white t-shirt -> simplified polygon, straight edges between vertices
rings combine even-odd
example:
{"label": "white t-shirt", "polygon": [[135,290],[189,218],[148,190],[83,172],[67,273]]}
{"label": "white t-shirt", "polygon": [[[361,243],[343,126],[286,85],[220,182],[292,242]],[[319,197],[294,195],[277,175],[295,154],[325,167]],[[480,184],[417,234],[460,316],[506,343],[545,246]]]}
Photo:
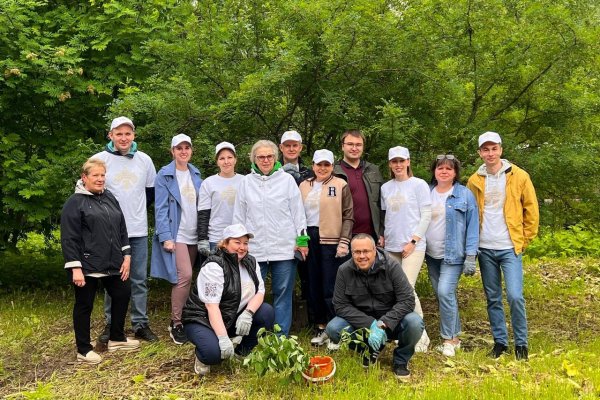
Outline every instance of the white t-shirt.
{"label": "white t-shirt", "polygon": [[435,188],[431,190],[432,210],[432,217],[426,235],[426,254],[433,258],[440,259],[444,259],[446,228],[446,203],[447,199],[453,192],[453,186],[452,188],[444,193],[439,193]]}
{"label": "white t-shirt", "polygon": [[196,203],[197,195],[193,183],[189,169],[184,171],[176,170],[176,178],[179,188],[181,200],[181,215],[180,222],[175,242],[193,245],[197,244],[197,210]]}
{"label": "white t-shirt", "polygon": [[[209,262],[200,269],[197,280],[199,298],[202,302],[210,304],[219,304],[223,293],[224,277],[223,268],[214,262]],[[254,284],[247,270],[240,263],[241,295],[241,300],[238,308],[238,312],[242,311],[256,293]],[[259,282],[258,293],[265,293],[265,289],[258,263],[256,263],[256,272]]]}
{"label": "white t-shirt", "polygon": [[222,233],[224,229],[232,223],[234,204],[240,182],[243,180],[244,176],[236,173],[232,178],[225,178],[218,175],[214,175],[209,177],[203,181],[199,191],[198,210],[211,210],[208,230],[210,242],[219,242],[222,238]]}
{"label": "white t-shirt", "polygon": [[106,188],[110,190],[115,196],[118,201],[124,215],[125,220],[129,237],[141,237],[148,236],[147,207],[145,189],[154,187],[154,183],[156,176],[156,171],[154,166],[150,157],[141,151],[137,151],[133,158],[112,154],[106,151],[102,151],[92,157],[102,159],[106,164]]}
{"label": "white t-shirt", "polygon": [[513,248],[514,246],[511,240],[504,216],[504,207],[506,196],[506,174],[502,172],[496,175],[488,174],[485,179],[485,194],[483,216],[479,247],[487,249],[498,250],[504,250]]}
{"label": "white t-shirt", "polygon": [[322,188],[322,182],[318,182],[315,180],[312,187],[311,191],[307,195],[304,201],[304,207],[306,215],[307,226],[312,226],[314,227],[319,226],[320,210],[320,199]]}
{"label": "white t-shirt", "polygon": [[[381,190],[381,202],[382,210],[386,211],[385,220],[385,250],[395,252],[401,252],[406,244],[410,242],[419,224],[421,216],[421,207],[431,205],[431,201],[429,188],[426,182],[420,178],[412,177],[404,181],[391,180],[382,185]],[[417,243],[415,250],[421,251],[425,251],[426,247],[426,241],[424,236]]]}

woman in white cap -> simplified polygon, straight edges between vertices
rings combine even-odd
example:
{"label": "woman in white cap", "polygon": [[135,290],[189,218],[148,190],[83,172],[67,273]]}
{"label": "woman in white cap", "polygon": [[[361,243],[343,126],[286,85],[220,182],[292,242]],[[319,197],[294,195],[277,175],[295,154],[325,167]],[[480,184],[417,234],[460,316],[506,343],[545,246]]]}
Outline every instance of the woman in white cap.
{"label": "woman in white cap", "polygon": [[232,223],[234,203],[239,185],[244,175],[237,174],[235,168],[237,161],[236,151],[234,145],[228,142],[220,142],[215,149],[215,159],[220,171],[204,180],[200,189],[198,203],[198,250],[201,254],[206,255],[215,248],[222,235],[223,229]]}
{"label": "woman in white cap", "polygon": [[292,320],[292,301],[295,283],[297,260],[295,256],[297,249],[300,258],[305,259],[308,252],[308,237],[305,233],[306,227],[306,220],[300,192],[294,178],[283,170],[278,160],[278,148],[272,141],[260,140],[252,146],[250,157],[252,164],[252,172],[245,176],[239,188],[235,203],[233,223],[242,223],[256,235],[250,242],[250,250],[259,263],[263,280],[270,271],[275,313],[275,323],[280,325],[282,335],[288,335]]}
{"label": "woman in white cap", "polygon": [[[384,184],[381,189],[381,205],[382,209],[381,220],[384,235],[380,237],[379,244],[400,262],[409,281],[414,288],[425,257],[426,244],[425,235],[431,219],[431,200],[429,187],[424,180],[414,177],[410,165],[410,157],[409,150],[404,147],[398,146],[389,149],[388,155],[389,165],[392,179]],[[426,352],[429,345],[429,339],[425,329],[421,339],[414,349],[418,352]],[[415,311],[423,318],[423,313],[419,299],[415,292]]]}
{"label": "woman in white cap", "polygon": [[182,344],[187,341],[181,321],[181,311],[189,294],[192,277],[192,269],[197,253],[197,206],[198,192],[202,182],[199,170],[189,162],[192,156],[192,143],[190,137],[184,134],[178,134],[172,138],[171,144],[172,162],[162,168],[157,175],[155,183],[155,233],[153,237],[151,264],[151,276],[167,280],[173,285],[171,293],[171,322],[169,328],[171,339],[177,344]]}
{"label": "woman in white cap", "polygon": [[[273,326],[274,314],[273,308],[264,301],[265,287],[256,258],[248,254],[249,240],[255,236],[241,224],[234,224],[225,228],[215,254],[211,254],[201,267],[197,280],[184,307],[183,320],[188,339],[196,346],[194,369],[197,374],[206,375],[210,370],[210,365],[218,364],[222,360],[230,358],[235,354],[245,356],[257,345],[257,331],[264,327],[271,330]],[[235,349],[232,338],[241,337],[239,344]]]}
{"label": "woman in white cap", "polygon": [[346,181],[333,175],[333,169],[334,157],[332,151],[321,149],[314,152],[312,169],[315,176],[306,180],[299,185],[302,196],[307,222],[307,232],[310,238],[307,262],[308,274],[308,296],[309,308],[314,309],[315,335],[311,340],[311,345],[320,346],[328,343],[328,337],[325,331],[326,324],[335,316],[332,300],[337,272],[340,265],[348,259],[350,238],[352,234],[353,220],[353,204],[350,189]]}

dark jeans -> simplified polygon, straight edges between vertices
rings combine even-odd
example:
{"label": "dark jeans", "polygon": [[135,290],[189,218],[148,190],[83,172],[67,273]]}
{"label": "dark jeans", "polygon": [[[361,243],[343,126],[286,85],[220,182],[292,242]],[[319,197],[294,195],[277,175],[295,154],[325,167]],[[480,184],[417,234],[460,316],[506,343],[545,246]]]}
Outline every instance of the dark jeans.
{"label": "dark jeans", "polygon": [[309,306],[314,312],[314,323],[324,325],[335,316],[335,312],[332,302],[337,272],[340,265],[347,260],[347,257],[341,258],[336,258],[337,245],[333,244],[320,244],[319,227],[308,227],[307,232],[310,238],[309,243],[309,251],[307,259],[308,281],[308,299]]}
{"label": "dark jeans", "polygon": [[108,294],[112,299],[111,308],[112,320],[109,339],[113,341],[125,341],[124,327],[125,319],[129,303],[131,292],[130,284],[129,280],[122,281],[120,275],[116,275],[101,278],[85,277],[85,285],[82,287],[74,286],[75,292],[75,302],[73,310],[73,323],[78,353],[84,355],[93,349],[90,337],[91,315],[93,308],[94,301],[97,291],[99,282],[101,281]]}
{"label": "dark jeans", "polygon": [[[423,319],[415,312],[411,312],[403,318],[393,331],[386,329],[388,340],[398,340],[398,345],[395,349],[393,355],[393,365],[407,364],[415,351],[415,346],[421,337],[424,327]],[[339,343],[342,331],[346,330],[351,333],[357,330],[341,317],[336,317],[331,320],[327,326],[326,331],[332,342]],[[359,351],[364,351],[364,347],[360,346],[348,346]],[[365,346],[369,346],[368,345],[365,339]],[[373,350],[381,350],[379,349],[370,349]]]}
{"label": "dark jeans", "polygon": [[[199,323],[184,323],[184,327],[188,340],[194,344],[196,348],[196,357],[203,363],[207,365],[215,365],[221,363],[221,353],[217,336],[212,328]],[[235,350],[236,354],[246,355],[258,344],[257,333],[260,328],[264,327],[269,330],[273,330],[274,316],[274,311],[272,306],[264,302],[256,312],[253,318],[252,325],[249,334],[245,336]],[[236,333],[235,322],[227,331],[229,337],[235,337]]]}

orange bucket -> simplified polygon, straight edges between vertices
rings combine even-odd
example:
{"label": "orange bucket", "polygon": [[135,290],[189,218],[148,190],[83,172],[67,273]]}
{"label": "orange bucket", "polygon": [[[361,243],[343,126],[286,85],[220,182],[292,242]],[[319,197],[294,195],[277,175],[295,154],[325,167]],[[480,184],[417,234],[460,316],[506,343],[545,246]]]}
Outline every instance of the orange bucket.
{"label": "orange bucket", "polygon": [[321,383],[329,381],[334,375],[336,370],[336,364],[332,357],[326,356],[315,356],[310,358],[309,363],[309,367],[301,374],[307,382],[314,383]]}

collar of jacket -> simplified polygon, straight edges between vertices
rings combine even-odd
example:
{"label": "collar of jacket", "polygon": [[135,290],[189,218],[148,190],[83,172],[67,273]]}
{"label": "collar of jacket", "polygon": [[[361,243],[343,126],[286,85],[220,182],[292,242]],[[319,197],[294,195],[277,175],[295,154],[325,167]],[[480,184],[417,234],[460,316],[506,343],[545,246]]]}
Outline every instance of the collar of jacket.
{"label": "collar of jacket", "polygon": [[[322,182],[323,186],[324,185],[330,182],[334,177],[333,172],[328,178],[323,181]],[[316,182],[316,177],[312,177],[312,178],[305,179],[309,182],[310,186],[313,186],[314,182]]]}
{"label": "collar of jacket", "polygon": [[114,145],[112,141],[110,141],[105,147],[105,151],[115,155],[122,156],[129,158],[133,158],[135,154],[137,151],[137,142],[133,141],[128,153],[126,154],[121,154],[119,151],[115,150]]}
{"label": "collar of jacket", "polygon": [[266,176],[270,176],[271,175],[282,167],[281,163],[278,161],[276,161],[273,168],[268,174],[264,174],[258,167],[255,163],[252,163],[251,170],[252,168],[252,171],[260,175]]}
{"label": "collar of jacket", "polygon": [[242,259],[238,259],[238,257],[237,253],[230,253],[224,249],[222,248],[217,248],[217,249],[214,254],[228,260],[235,265],[242,266],[243,266],[242,260],[243,261],[248,256],[248,252]]}

